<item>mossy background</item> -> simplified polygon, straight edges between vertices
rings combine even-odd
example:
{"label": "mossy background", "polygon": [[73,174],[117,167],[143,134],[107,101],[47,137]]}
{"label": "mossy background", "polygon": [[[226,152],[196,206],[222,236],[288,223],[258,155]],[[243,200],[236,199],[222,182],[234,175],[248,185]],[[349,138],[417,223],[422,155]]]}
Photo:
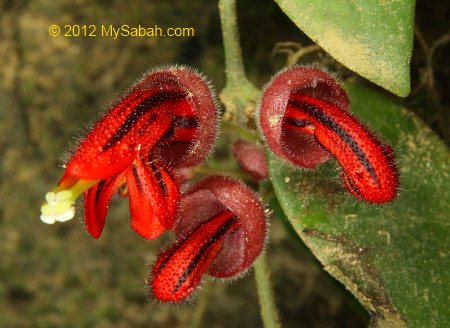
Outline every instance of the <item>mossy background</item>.
{"label": "mossy background", "polygon": [[[94,242],[77,220],[49,227],[39,220],[40,206],[46,192],[53,188],[62,174],[62,155],[69,150],[93,119],[118,95],[148,69],[170,63],[180,63],[199,68],[210,78],[219,92],[225,85],[224,62],[217,4],[213,1],[103,1],[56,1],[44,0],[28,1],[11,0],[0,2],[0,189],[0,327],[189,327],[197,300],[177,306],[163,306],[146,296],[144,278],[158,251],[170,242],[170,233],[159,241],[146,242],[129,228],[128,202],[119,200],[112,204],[103,236]],[[367,322],[347,292],[323,271],[307,250],[285,228],[284,224],[274,215],[272,219],[271,241],[267,248],[269,264],[282,323],[287,327],[365,327]],[[245,62],[250,80],[260,88],[275,71],[283,66],[285,58],[281,55],[271,56],[274,43],[282,41],[310,42],[289,20],[272,1],[238,0],[238,15]],[[415,46],[412,63],[413,94],[405,100],[397,100],[416,112],[448,143],[449,139],[450,69],[448,62],[450,48],[447,44],[437,51],[434,59],[435,89],[419,88],[423,79],[424,57],[420,48]],[[232,284],[208,283],[208,300],[202,323],[206,327],[257,327],[262,326],[252,272]],[[69,38],[48,36],[48,27],[52,24],[136,25],[170,27],[195,27],[196,36],[192,38]],[[431,43],[450,29],[448,5],[441,1],[418,2],[416,20],[426,41]],[[329,62],[344,78],[353,75],[328,58],[321,55],[320,60]]]}

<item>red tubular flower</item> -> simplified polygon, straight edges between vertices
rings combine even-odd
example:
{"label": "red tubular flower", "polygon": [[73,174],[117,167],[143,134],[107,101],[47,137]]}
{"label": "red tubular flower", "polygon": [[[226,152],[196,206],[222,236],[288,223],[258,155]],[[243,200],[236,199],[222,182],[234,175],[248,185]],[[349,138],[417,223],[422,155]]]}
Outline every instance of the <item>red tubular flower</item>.
{"label": "red tubular flower", "polygon": [[241,183],[226,177],[214,176],[206,179],[193,187],[183,196],[177,222],[174,227],[174,231],[178,238],[177,242],[159,255],[152,271],[153,275],[152,280],[148,282],[156,298],[161,301],[174,302],[186,299],[195,289],[205,273],[218,278],[227,278],[236,276],[245,271],[262,251],[266,236],[266,222],[263,207],[253,191]]}
{"label": "red tubular flower", "polygon": [[171,170],[176,168],[196,165],[206,158],[215,140],[218,114],[214,93],[202,76],[190,69],[180,66],[174,66],[147,73],[112,106],[82,141],[67,164],[65,173],[56,189],[46,195],[47,203],[43,205],[41,219],[48,224],[69,219],[75,214],[73,204],[78,195],[84,192],[86,228],[93,238],[98,238],[103,230],[109,202],[114,192],[126,183],[128,192],[131,216],[131,226],[138,234],[148,239],[156,238],[164,231],[173,227],[180,198],[178,184]]}
{"label": "red tubular flower", "polygon": [[339,161],[342,167],[342,177],[347,188],[353,195],[369,202],[380,203],[391,201],[395,198],[398,186],[398,175],[393,158],[393,152],[387,144],[380,142],[375,135],[348,112],[349,100],[344,90],[329,73],[315,67],[292,67],[277,74],[266,87],[259,104],[259,125],[269,147],[278,156],[296,165],[307,168],[313,168],[327,160],[331,154]]}

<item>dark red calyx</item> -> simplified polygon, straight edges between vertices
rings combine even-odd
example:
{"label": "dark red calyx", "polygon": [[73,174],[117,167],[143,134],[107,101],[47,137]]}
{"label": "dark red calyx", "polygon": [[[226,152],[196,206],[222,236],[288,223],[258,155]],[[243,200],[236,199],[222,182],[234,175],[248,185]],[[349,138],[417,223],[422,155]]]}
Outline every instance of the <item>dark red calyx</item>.
{"label": "dark red calyx", "polygon": [[241,183],[232,179],[218,176],[214,176],[206,179],[189,189],[182,199],[177,221],[173,229],[179,241],[159,256],[153,271],[152,290],[156,298],[163,301],[180,301],[189,296],[199,283],[203,274],[207,273],[215,277],[226,278],[235,276],[245,271],[262,251],[266,236],[266,221],[262,205],[254,193],[247,187]]}
{"label": "dark red calyx", "polygon": [[243,140],[237,140],[233,145],[232,150],[235,157],[238,161],[241,167],[245,172],[250,173],[253,179],[257,181],[267,178],[268,174],[267,163],[263,147],[258,144]]}
{"label": "dark red calyx", "polygon": [[[261,129],[266,138],[268,145],[275,154],[299,166],[313,168],[328,158],[327,153],[336,157],[343,169],[342,176],[346,187],[355,196],[369,202],[381,203],[393,200],[397,194],[398,182],[398,172],[395,166],[390,147],[379,141],[375,135],[348,112],[348,99],[345,92],[329,74],[317,68],[294,67],[279,74],[274,78],[266,89],[260,104],[260,123]],[[274,125],[274,116],[281,115]],[[282,93],[276,98],[277,90]]]}

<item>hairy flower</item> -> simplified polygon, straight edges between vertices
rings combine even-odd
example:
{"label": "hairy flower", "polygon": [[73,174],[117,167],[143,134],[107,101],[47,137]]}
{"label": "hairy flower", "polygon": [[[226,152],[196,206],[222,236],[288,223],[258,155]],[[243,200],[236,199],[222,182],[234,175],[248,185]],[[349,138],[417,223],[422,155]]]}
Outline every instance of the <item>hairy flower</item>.
{"label": "hairy flower", "polygon": [[126,185],[128,192],[131,216],[131,226],[138,234],[148,239],[157,238],[164,230],[173,228],[180,196],[177,180],[173,173],[173,169],[197,165],[206,158],[215,141],[218,112],[213,90],[201,75],[190,69],[180,66],[173,66],[147,73],[118,100],[97,123],[81,142],[67,164],[65,173],[56,189],[46,194],[46,202],[42,207],[41,219],[47,223],[69,220],[75,215],[74,205],[75,199],[84,192],[84,212],[87,231],[96,239],[101,235],[105,222],[109,202],[114,192]]}
{"label": "hairy flower", "polygon": [[341,175],[348,190],[354,195],[369,202],[381,203],[393,200],[397,194],[398,182],[398,173],[393,158],[393,152],[387,144],[382,142],[364,125],[348,112],[349,100],[345,91],[330,74],[316,67],[300,67],[296,66],[285,70],[276,75],[265,88],[260,101],[258,122],[269,148],[278,156],[300,167],[313,168],[325,161],[332,155],[338,160],[342,167]]}
{"label": "hairy flower", "polygon": [[183,196],[177,221],[174,230],[178,238],[177,242],[159,255],[152,272],[152,276],[148,282],[155,297],[160,301],[174,302],[186,299],[198,286],[202,277],[205,273],[218,278],[227,278],[234,277],[244,272],[261,252],[265,243],[267,226],[262,204],[251,190],[240,182],[220,176],[212,176],[194,186]]}

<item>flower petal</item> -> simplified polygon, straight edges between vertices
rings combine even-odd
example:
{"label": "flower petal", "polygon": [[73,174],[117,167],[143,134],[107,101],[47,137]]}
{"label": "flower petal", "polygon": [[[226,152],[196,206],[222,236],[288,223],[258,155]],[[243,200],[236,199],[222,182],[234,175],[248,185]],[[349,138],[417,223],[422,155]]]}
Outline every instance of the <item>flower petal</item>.
{"label": "flower petal", "polygon": [[314,136],[319,143],[333,154],[342,166],[344,173],[342,174],[345,185],[352,194],[369,202],[380,203],[392,201],[397,196],[398,180],[398,175],[390,147],[378,140],[377,136],[348,112],[338,107],[307,95],[291,95],[290,105],[303,116],[315,124]]}
{"label": "flower petal", "polygon": [[103,116],[93,129],[84,139],[67,165],[66,174],[80,178],[89,179],[104,179],[123,171],[136,157],[138,153],[150,152],[154,146],[168,130],[172,123],[170,108],[176,108],[181,101],[186,101],[186,91],[175,82],[165,81],[165,83],[157,83],[153,84],[149,82],[138,84],[125,94],[109,112]]}
{"label": "flower petal", "polygon": [[163,197],[165,201],[165,215],[159,218],[160,221],[166,229],[172,229],[174,225],[179,204],[180,198],[180,193],[178,183],[172,174],[162,166],[155,163],[149,163],[148,166],[151,170],[157,180],[160,189],[162,193]]}
{"label": "flower petal", "polygon": [[167,229],[171,229],[173,227],[179,199],[179,193],[177,184],[170,174],[165,171],[162,167],[154,163],[146,164],[142,158],[138,158],[130,167],[127,171],[127,179],[131,218],[131,225],[134,230],[143,237],[147,239],[152,239],[156,238]]}
{"label": "flower petal", "polygon": [[153,270],[152,289],[155,296],[158,300],[173,302],[182,300],[189,296],[199,283],[201,278],[218,254],[222,247],[225,236],[232,231],[237,228],[238,223],[235,219],[231,211],[224,211],[200,225],[189,237],[160,254]]}
{"label": "flower petal", "polygon": [[267,232],[267,225],[263,206],[258,197],[251,189],[239,181],[223,176],[211,176],[190,187],[183,196],[174,231],[178,237],[183,237],[189,234],[198,226],[214,215],[228,209],[232,212],[239,226],[234,233],[230,233],[224,238],[222,250],[208,269],[208,274],[218,278],[228,278],[236,275],[247,269],[261,252],[265,243]]}
{"label": "flower petal", "polygon": [[115,191],[119,186],[123,177],[123,173],[106,180],[102,180],[98,183],[84,192],[84,212],[86,228],[91,236],[96,239],[100,237],[104,226],[110,200]]}

